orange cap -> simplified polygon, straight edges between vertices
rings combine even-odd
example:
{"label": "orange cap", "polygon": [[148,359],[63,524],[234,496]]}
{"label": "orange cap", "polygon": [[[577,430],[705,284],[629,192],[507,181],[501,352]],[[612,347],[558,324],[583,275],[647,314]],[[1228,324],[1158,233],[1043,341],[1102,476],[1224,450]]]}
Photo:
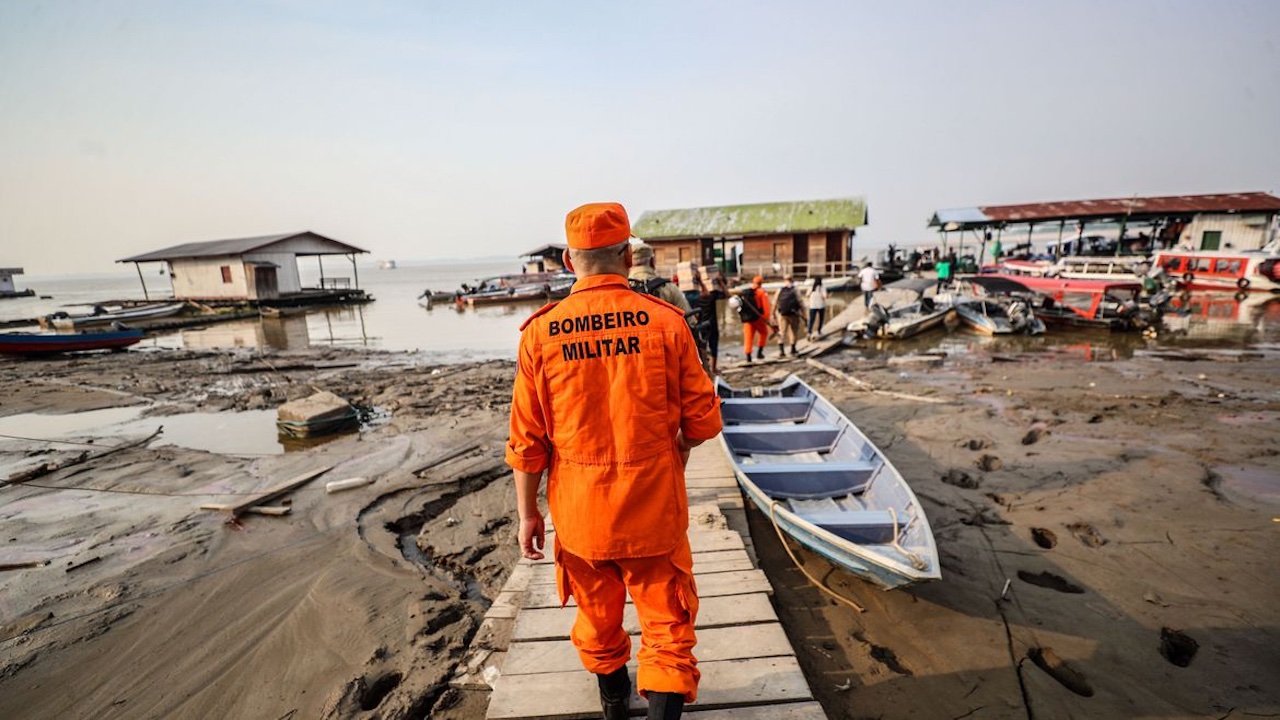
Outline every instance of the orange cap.
{"label": "orange cap", "polygon": [[630,236],[630,226],[627,214],[623,206],[617,203],[590,203],[576,208],[567,215],[565,224],[568,247],[576,249],[595,249],[617,244],[626,241]]}
{"label": "orange cap", "polygon": [[752,284],[757,286],[762,285],[763,281],[762,276],[757,275],[752,278]]}

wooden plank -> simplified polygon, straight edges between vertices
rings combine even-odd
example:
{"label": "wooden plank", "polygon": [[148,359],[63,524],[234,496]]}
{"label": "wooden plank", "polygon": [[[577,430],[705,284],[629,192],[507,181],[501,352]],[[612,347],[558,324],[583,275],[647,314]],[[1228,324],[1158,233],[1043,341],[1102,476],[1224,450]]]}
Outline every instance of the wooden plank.
{"label": "wooden plank", "polygon": [[[776,622],[776,616],[768,596],[763,593],[700,598],[700,607],[695,626],[698,630],[719,627],[728,627],[759,623]],[[559,639],[567,640],[576,616],[576,609],[571,607],[563,609],[557,607],[548,608],[524,608],[517,616],[511,638],[512,642]],[[623,627],[629,634],[638,634],[641,629],[633,606],[629,604],[624,608]]]}
{"label": "wooden plank", "polygon": [[[763,572],[758,569],[707,574],[696,578],[698,594],[700,598],[757,593],[772,593],[772,588]],[[526,596],[524,608],[538,608],[561,607],[555,583],[531,584]],[[568,605],[573,606],[577,603],[570,597]]]}
{"label": "wooden plank", "polygon": [[[693,553],[693,569],[696,577],[704,572],[722,572],[730,570],[751,570],[755,568],[744,548]],[[554,584],[557,580],[554,566],[550,564],[529,565],[523,580],[522,590],[534,585]],[[509,581],[502,591],[513,590]]]}
{"label": "wooden plank", "polygon": [[[794,652],[780,624],[775,623],[698,630],[694,654],[700,663],[713,661],[792,656]],[[582,669],[577,649],[568,640],[549,640],[545,641],[511,643],[502,671],[505,676],[524,674],[566,672]],[[631,633],[633,653],[638,651],[641,641],[639,633]]]}
{"label": "wooden plank", "polygon": [[[796,659],[788,657],[706,662],[698,665],[702,673],[697,704],[689,706],[688,711],[795,703],[812,698]],[[491,696],[486,717],[495,720],[532,720],[544,718],[582,719],[600,717],[598,690],[594,676],[583,670],[569,672],[503,676]],[[629,704],[633,714],[642,714],[647,704],[634,693]],[[628,664],[635,678],[634,661]]]}
{"label": "wooden plank", "polygon": [[247,508],[261,504],[287,493],[307,483],[332,469],[334,465],[328,465],[321,469],[309,471],[260,493],[248,497],[236,503],[227,506],[223,509],[230,513],[233,518],[237,517],[245,512]]}
{"label": "wooden plank", "polygon": [[742,549],[744,546],[742,537],[738,533],[728,530],[718,531],[694,531],[689,533],[689,538],[692,551],[696,553],[723,550]]}

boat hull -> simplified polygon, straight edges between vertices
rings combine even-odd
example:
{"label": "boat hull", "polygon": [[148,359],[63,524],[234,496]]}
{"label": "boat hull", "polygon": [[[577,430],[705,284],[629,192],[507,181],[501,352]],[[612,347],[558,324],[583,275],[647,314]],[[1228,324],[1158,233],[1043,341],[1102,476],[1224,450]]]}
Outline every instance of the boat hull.
{"label": "boat hull", "polygon": [[140,329],[113,332],[59,335],[53,334],[38,334],[6,333],[0,334],[0,354],[26,356],[92,351],[108,349],[121,349],[140,342],[145,334]]}
{"label": "boat hull", "polygon": [[[782,383],[754,394],[735,390],[719,379],[717,383],[726,424],[720,438],[742,489],[779,530],[800,544],[877,587],[888,590],[940,579],[936,546],[922,507],[900,473],[840,411],[793,375]],[[798,414],[793,406],[797,400],[809,400],[812,409]]]}
{"label": "boat hull", "polygon": [[185,303],[181,302],[114,312],[108,312],[95,315],[40,318],[42,325],[64,330],[78,329],[107,326],[117,322],[122,323],[144,322],[150,320],[168,317],[178,314],[185,307]]}

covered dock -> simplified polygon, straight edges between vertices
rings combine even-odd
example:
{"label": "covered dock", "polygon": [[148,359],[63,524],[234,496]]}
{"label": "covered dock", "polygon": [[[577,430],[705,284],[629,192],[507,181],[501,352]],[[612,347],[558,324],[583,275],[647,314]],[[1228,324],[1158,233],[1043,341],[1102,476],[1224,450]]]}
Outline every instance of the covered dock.
{"label": "covered dock", "polygon": [[967,240],[984,255],[989,244],[999,240],[1004,248],[1013,248],[1030,253],[1037,231],[1056,233],[1056,239],[1045,242],[1051,256],[1079,254],[1148,254],[1156,250],[1177,247],[1200,250],[1237,249],[1259,249],[1275,241],[1280,230],[1280,198],[1264,192],[1065,201],[946,209],[934,212],[927,225],[939,231],[944,252],[954,249],[961,254]]}

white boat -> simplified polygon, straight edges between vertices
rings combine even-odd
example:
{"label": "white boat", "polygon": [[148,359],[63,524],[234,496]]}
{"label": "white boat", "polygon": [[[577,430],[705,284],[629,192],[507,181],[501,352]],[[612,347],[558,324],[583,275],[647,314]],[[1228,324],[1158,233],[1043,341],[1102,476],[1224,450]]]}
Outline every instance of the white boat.
{"label": "white boat", "polygon": [[1130,282],[1145,276],[1151,268],[1151,260],[1147,256],[1078,256],[1062,257],[1055,261],[1013,260],[1004,261],[995,266],[1000,274],[1036,277],[1052,277]]}
{"label": "white boat", "polygon": [[849,324],[848,331],[866,336],[899,339],[907,338],[944,325],[954,311],[949,297],[925,296],[926,292],[936,286],[936,280],[925,278],[905,278],[886,285],[874,295],[873,302],[865,316]]}
{"label": "white boat", "polygon": [[777,386],[736,390],[718,378],[717,391],[722,401],[723,430],[721,437],[743,491],[783,533],[857,576],[887,590],[941,578],[936,545],[925,512],[900,472],[846,416],[794,374]]}
{"label": "white boat", "polygon": [[178,314],[186,306],[185,302],[155,304],[109,311],[100,306],[96,307],[94,314],[74,316],[61,312],[39,318],[40,326],[60,329],[77,329],[121,323],[129,323],[153,320]]}

